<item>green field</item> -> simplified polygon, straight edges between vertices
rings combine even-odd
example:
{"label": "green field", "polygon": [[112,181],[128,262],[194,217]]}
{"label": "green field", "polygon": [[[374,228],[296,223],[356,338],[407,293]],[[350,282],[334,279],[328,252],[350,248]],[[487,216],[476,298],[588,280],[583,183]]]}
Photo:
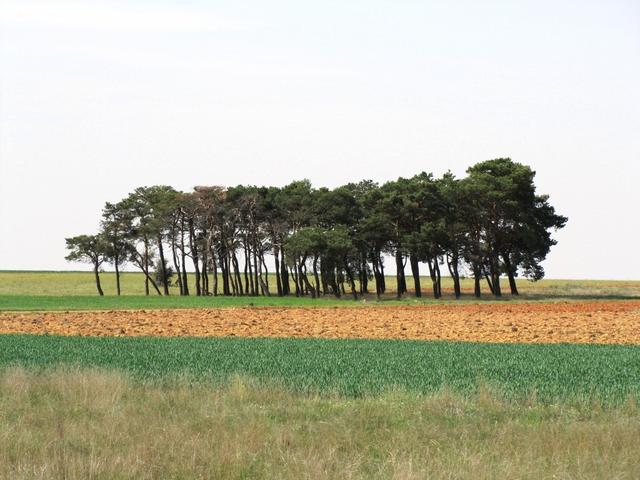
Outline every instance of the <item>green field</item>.
{"label": "green field", "polygon": [[1,335],[0,340],[0,368],[17,365],[39,370],[58,365],[104,368],[127,372],[139,380],[153,382],[182,377],[198,382],[223,383],[234,375],[249,376],[267,384],[275,383],[303,393],[336,394],[351,397],[374,395],[396,388],[430,394],[445,387],[461,394],[475,393],[480,384],[489,385],[513,400],[534,396],[544,402],[587,398],[608,403],[624,402],[629,396],[640,400],[640,346],[479,344],[475,343],[367,340],[189,338],[114,338]]}
{"label": "green field", "polygon": [[[96,295],[92,274],[88,272],[0,272],[0,310],[66,310],[180,308],[247,306],[311,306],[316,305],[329,306],[379,304],[393,306],[399,303],[395,298],[395,277],[388,277],[389,292],[379,303],[374,295],[368,295],[360,298],[356,304],[349,294],[340,299],[330,296],[313,300],[308,297],[298,298],[291,296],[283,298],[273,297],[195,297],[179,297],[174,287],[169,297],[160,297],[156,295],[144,296],[144,277],[140,273],[127,272],[122,275],[122,297],[115,296],[115,274],[107,272],[102,274],[103,284],[106,294],[103,298]],[[506,294],[498,301],[539,301],[640,299],[640,281],[543,280],[535,283],[525,280],[519,280],[518,284],[521,295],[517,297]],[[443,280],[444,297],[436,301],[430,295],[429,278],[423,278],[423,297],[417,300],[410,292],[400,302],[405,304],[465,301],[477,301],[471,292],[473,286],[470,278],[463,281],[463,298],[457,301],[453,296],[451,280],[446,276]],[[487,292],[483,292],[482,301],[497,301]],[[409,289],[412,285],[409,278]]]}

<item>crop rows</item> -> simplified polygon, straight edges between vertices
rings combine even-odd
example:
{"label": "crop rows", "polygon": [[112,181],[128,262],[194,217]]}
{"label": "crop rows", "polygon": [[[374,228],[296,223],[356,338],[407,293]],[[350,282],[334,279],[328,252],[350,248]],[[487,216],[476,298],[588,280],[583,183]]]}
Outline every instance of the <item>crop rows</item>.
{"label": "crop rows", "polygon": [[180,376],[196,381],[222,382],[237,374],[251,377],[264,382],[276,382],[298,391],[356,396],[380,393],[394,386],[427,394],[446,386],[464,394],[475,392],[481,383],[497,388],[509,398],[523,398],[535,393],[538,400],[549,402],[556,400],[587,397],[610,403],[622,402],[630,396],[640,399],[640,347],[612,345],[540,345],[368,340],[197,338],[118,338],[0,335],[0,368],[19,364],[37,370],[63,364],[122,370],[144,381],[161,382]]}

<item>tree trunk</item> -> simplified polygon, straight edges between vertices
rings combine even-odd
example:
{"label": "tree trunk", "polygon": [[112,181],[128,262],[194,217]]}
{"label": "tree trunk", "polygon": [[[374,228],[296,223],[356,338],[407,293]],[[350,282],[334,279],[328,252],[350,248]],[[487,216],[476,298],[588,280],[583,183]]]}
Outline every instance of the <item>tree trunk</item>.
{"label": "tree trunk", "polygon": [[213,270],[212,274],[213,276],[213,295],[218,297],[218,266],[215,249],[213,245],[211,245],[210,250],[211,259]]}
{"label": "tree trunk", "polygon": [[352,272],[348,265],[347,259],[345,258],[344,260],[345,270],[350,287],[353,298],[356,300],[358,299],[358,295],[356,290],[354,277]]}
{"label": "tree trunk", "polygon": [[325,263],[321,259],[320,264],[320,277],[322,293],[323,296],[327,294],[329,291],[331,287],[330,288],[330,283],[328,279],[328,270],[326,267]]}
{"label": "tree trunk", "polygon": [[299,284],[299,289],[301,292],[302,296],[306,296],[308,290],[306,286],[309,282],[305,275],[303,273],[302,267],[306,259],[306,255],[302,260],[297,260],[296,263],[297,273],[297,277]]}
{"label": "tree trunk", "polygon": [[381,273],[379,267],[379,255],[376,251],[372,256],[372,266],[373,270],[376,289],[376,296],[378,300],[380,300],[382,292],[383,294]]}
{"label": "tree trunk", "polygon": [[[261,263],[261,270],[260,275],[263,280],[265,285],[266,285],[267,292],[269,292],[269,274],[267,265],[264,258],[264,256],[261,252],[259,259]],[[270,293],[267,295],[270,296]]]}
{"label": "tree trunk", "polygon": [[159,296],[162,296],[162,293],[159,288],[157,284],[153,279],[149,273],[149,272],[148,268],[147,270],[143,270],[143,272],[147,281],[150,282]]}
{"label": "tree trunk", "polygon": [[240,272],[239,264],[235,250],[232,255],[232,259],[233,265],[234,270],[235,280],[238,286],[239,293],[241,296],[244,295],[243,287]]}
{"label": "tree trunk", "polygon": [[226,245],[223,252],[225,253],[221,253],[221,259],[220,257],[221,263],[222,274],[223,288],[223,295],[231,295],[230,287],[229,270],[229,266],[227,250]]}
{"label": "tree trunk", "polygon": [[281,280],[282,284],[283,295],[287,295],[291,292],[290,288],[289,277],[289,273],[286,265],[285,258],[285,253],[283,249],[281,249],[280,253],[281,265],[281,269],[280,267],[282,278]]}
{"label": "tree trunk", "polygon": [[195,230],[193,220],[189,219],[189,239],[191,255],[194,266],[195,273],[196,291],[196,296],[201,296],[202,292],[201,290],[200,279],[199,258],[195,235]]}
{"label": "tree trunk", "polygon": [[185,232],[184,223],[184,217],[181,218],[180,243],[181,256],[182,276],[182,287],[184,296],[189,296],[190,292],[188,286],[188,277],[186,269],[186,254],[184,240],[184,230]]}
{"label": "tree trunk", "polygon": [[161,234],[158,234],[157,237],[158,247],[160,259],[161,267],[162,280],[164,295],[169,297],[168,277],[167,279],[166,262],[164,252],[163,244]]}
{"label": "tree trunk", "polygon": [[208,286],[207,263],[207,255],[203,251],[201,259],[201,267],[200,271],[201,281],[201,292],[203,296],[207,296],[209,292],[208,291]]}
{"label": "tree trunk", "polygon": [[410,258],[410,263],[413,277],[414,281],[415,291],[415,295],[418,299],[422,296],[421,289],[420,277],[419,268],[419,263],[416,255],[411,253]]}
{"label": "tree trunk", "polygon": [[209,288],[208,265],[208,256],[205,248],[202,255],[202,267],[201,271],[202,283],[201,287],[202,289],[202,294],[207,297],[210,293]]}
{"label": "tree trunk", "polygon": [[178,284],[180,296],[184,296],[184,290],[182,284],[182,277],[180,271],[180,267],[178,261],[177,253],[174,241],[172,239],[172,256],[174,267],[175,270],[177,275],[176,277]]}
{"label": "tree trunk", "polygon": [[340,298],[341,294],[336,278],[335,271],[332,267],[331,269],[327,271],[327,280],[336,298]]}
{"label": "tree trunk", "polygon": [[459,263],[459,259],[457,253],[454,253],[450,259],[448,254],[447,257],[447,265],[454,284],[454,290],[455,298],[458,299],[461,297],[461,291],[459,274],[458,267]]}
{"label": "tree trunk", "polygon": [[439,298],[438,283],[437,276],[437,272],[435,267],[437,264],[437,260],[431,259],[433,258],[428,258],[427,261],[430,277],[432,284],[432,289],[434,298],[437,299]]}
{"label": "tree trunk", "polygon": [[306,267],[304,264],[304,260],[307,260],[306,259],[306,255],[303,261],[300,262],[299,271],[299,275],[302,280],[304,284],[304,288],[310,292],[312,299],[316,299],[316,293],[315,289],[311,283],[310,283],[306,274]]}
{"label": "tree trunk", "polygon": [[493,285],[492,280],[492,278],[489,274],[483,266],[483,273],[490,291],[493,296],[495,294]]}
{"label": "tree trunk", "polygon": [[255,287],[253,281],[253,272],[250,259],[251,258],[249,248],[246,246],[244,247],[245,263],[244,275],[245,279],[245,291],[252,296],[256,295]]}
{"label": "tree trunk", "polygon": [[257,254],[255,242],[254,241],[253,250],[253,261],[254,275],[253,279],[255,291],[256,291],[256,295],[259,295],[260,290],[258,277],[259,273],[259,269],[257,259]]}
{"label": "tree trunk", "polygon": [[158,295],[163,296],[157,285],[155,281],[151,277],[149,273],[148,264],[145,259],[143,255],[137,253],[137,256],[133,260],[134,264],[142,271],[145,276],[145,284],[151,283]]}
{"label": "tree trunk", "polygon": [[315,285],[316,295],[320,297],[320,283],[318,271],[317,267],[319,258],[318,255],[314,255],[313,266],[313,272],[315,281]]}
{"label": "tree trunk", "polygon": [[[119,268],[119,263],[120,259],[118,254],[116,252],[115,254],[114,259],[115,265],[114,263],[116,278],[116,284],[117,296],[121,295],[120,275]],[[114,251],[116,251],[115,248]]]}
{"label": "tree trunk", "polygon": [[491,294],[494,295],[495,292],[494,291],[492,282],[490,277],[488,273],[485,272],[484,276]]}
{"label": "tree trunk", "polygon": [[228,272],[233,296],[237,296],[240,295],[241,289],[241,285],[238,285],[237,278],[235,274],[234,267],[234,253],[232,249],[228,256]]}
{"label": "tree trunk", "polygon": [[201,273],[201,293],[204,297],[210,295],[209,284],[209,275],[208,277],[209,263],[208,256],[210,252],[210,245],[209,241],[210,237],[208,232],[206,228],[202,228],[202,233],[201,233],[204,244],[202,250],[198,252],[201,257],[201,262],[202,266]]}
{"label": "tree trunk", "polygon": [[503,254],[502,256],[508,276],[509,283],[512,296],[513,295],[519,295],[515,278],[516,270],[512,265],[508,254]]}
{"label": "tree trunk", "polygon": [[493,281],[494,289],[494,294],[497,298],[502,296],[500,282],[500,276],[501,275],[497,274],[494,277]]}
{"label": "tree trunk", "polygon": [[293,277],[295,288],[295,293],[296,297],[300,297],[302,294],[299,287],[298,278],[297,272],[296,261],[294,261],[294,265],[290,267],[291,269],[291,276]]}
{"label": "tree trunk", "polygon": [[499,267],[499,263],[497,255],[492,255],[491,262],[491,277],[493,288],[493,293],[495,297],[501,297],[500,274]]}
{"label": "tree trunk", "polygon": [[519,295],[519,292],[517,286],[516,280],[514,275],[513,272],[509,271],[508,274],[509,283],[512,296],[513,295]]}
{"label": "tree trunk", "polygon": [[271,296],[268,285],[266,283],[262,277],[262,275],[259,275],[259,280],[263,294],[263,296],[271,297],[269,296]]}
{"label": "tree trunk", "polygon": [[150,293],[149,288],[149,277],[148,273],[149,267],[149,242],[147,237],[145,233],[143,241],[144,243],[144,258],[143,260],[144,270],[146,274],[145,279],[145,296],[149,296]]}
{"label": "tree trunk", "polygon": [[341,294],[344,295],[346,294],[344,286],[344,275],[343,275],[341,270],[337,270],[336,274],[337,280],[339,284],[341,290]]}
{"label": "tree trunk", "polygon": [[401,251],[397,248],[395,257],[396,261],[396,267],[397,271],[396,275],[397,279],[397,297],[399,300],[402,296],[402,294],[406,292],[406,287],[404,271],[404,265]]}
{"label": "tree trunk", "polygon": [[474,277],[474,295],[477,299],[481,297],[481,285],[480,287],[481,279],[481,268],[479,265],[475,264],[473,265]]}
{"label": "tree trunk", "polygon": [[271,292],[269,290],[269,282],[268,277],[265,281],[265,275],[262,269],[263,265],[266,272],[266,265],[264,262],[264,257],[261,253],[258,259],[258,280],[260,283],[260,287],[262,290],[262,295],[269,297],[271,296]]}
{"label": "tree trunk", "polygon": [[99,296],[104,296],[104,293],[102,289],[99,274],[99,265],[96,263],[94,263],[94,271],[96,286]]}
{"label": "tree trunk", "polygon": [[277,246],[276,247],[274,242],[273,252],[275,261],[275,271],[276,279],[277,293],[278,297],[283,297],[283,292],[282,283],[280,271],[279,250]]}

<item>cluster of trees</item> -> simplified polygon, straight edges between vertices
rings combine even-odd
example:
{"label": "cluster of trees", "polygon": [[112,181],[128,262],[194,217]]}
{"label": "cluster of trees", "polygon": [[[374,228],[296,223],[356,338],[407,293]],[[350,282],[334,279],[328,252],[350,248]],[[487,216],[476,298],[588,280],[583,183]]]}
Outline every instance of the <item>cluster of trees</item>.
{"label": "cluster of trees", "polygon": [[[170,282],[174,275],[180,295],[289,295],[318,297],[325,294],[357,296],[375,291],[379,298],[385,291],[385,259],[395,262],[398,298],[407,292],[406,265],[410,268],[417,298],[423,295],[418,265],[427,264],[434,298],[442,296],[441,275],[445,270],[453,279],[455,297],[461,297],[460,277],[467,274],[475,279],[474,295],[480,296],[482,280],[496,297],[502,294],[500,278],[506,275],[512,295],[518,293],[515,279],[519,274],[536,281],[545,275],[541,263],[555,243],[550,232],[565,226],[567,218],[557,214],[545,195],[537,195],[534,181],[535,171],[506,157],[482,162],[467,169],[467,176],[459,179],[448,173],[439,178],[424,172],[410,178],[401,178],[380,185],[371,181],[354,182],[334,189],[313,188],[308,180],[295,181],[283,187],[237,186],[233,187],[201,186],[186,194],[167,186],[140,187],[117,203],[105,203],[99,234],[67,238],[68,260],[92,263],[98,292],[102,296],[99,272],[105,262],[115,268],[117,295],[121,294],[120,271],[125,262],[144,272],[146,292],[169,295]],[[190,286],[187,270],[195,272]],[[270,278],[268,264],[276,268]]]}

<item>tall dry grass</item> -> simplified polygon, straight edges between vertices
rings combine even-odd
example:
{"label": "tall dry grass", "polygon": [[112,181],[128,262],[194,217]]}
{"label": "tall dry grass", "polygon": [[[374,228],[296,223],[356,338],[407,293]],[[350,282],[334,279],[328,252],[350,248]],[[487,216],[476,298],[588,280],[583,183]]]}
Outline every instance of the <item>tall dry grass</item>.
{"label": "tall dry grass", "polygon": [[13,368],[0,374],[0,477],[8,479],[177,478],[281,478],[285,479],[372,478],[410,479],[427,478],[493,479],[498,478],[638,478],[640,463],[640,411],[633,401],[616,408],[584,403],[541,405],[534,399],[516,404],[503,401],[499,394],[483,388],[476,397],[466,399],[446,390],[428,397],[397,391],[373,398],[350,399],[336,396],[314,397],[295,395],[278,386],[260,387],[248,379],[237,378],[224,387],[175,383],[163,386],[138,384],[120,373],[85,370],[57,370],[39,374]]}

